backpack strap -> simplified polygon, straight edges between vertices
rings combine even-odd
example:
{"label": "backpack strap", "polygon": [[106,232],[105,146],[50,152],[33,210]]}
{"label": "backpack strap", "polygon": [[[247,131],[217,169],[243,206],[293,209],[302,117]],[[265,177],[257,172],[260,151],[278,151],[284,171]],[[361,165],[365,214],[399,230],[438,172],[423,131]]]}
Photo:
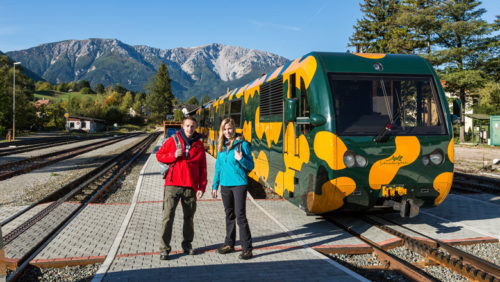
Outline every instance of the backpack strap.
{"label": "backpack strap", "polygon": [[176,148],[178,149],[182,149],[179,138],[178,138],[177,134],[175,134],[171,136],[174,138],[175,145],[176,143]]}
{"label": "backpack strap", "polygon": [[240,141],[237,145],[237,152],[240,153],[242,152],[242,146],[243,140],[241,143]]}

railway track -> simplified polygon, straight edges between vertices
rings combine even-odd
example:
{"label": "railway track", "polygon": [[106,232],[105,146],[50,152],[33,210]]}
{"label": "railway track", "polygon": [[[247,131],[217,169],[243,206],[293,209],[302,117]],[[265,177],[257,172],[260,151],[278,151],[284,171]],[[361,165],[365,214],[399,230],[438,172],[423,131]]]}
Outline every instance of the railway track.
{"label": "railway track", "polygon": [[[362,240],[371,246],[379,259],[383,264],[385,268],[402,273],[411,280],[418,281],[436,281],[436,279],[423,271],[424,268],[429,265],[437,265],[448,269],[473,281],[500,281],[500,267],[471,254],[465,252],[450,245],[425,235],[416,230],[412,230],[396,223],[374,215],[358,217],[362,220],[386,232],[402,239],[404,243],[405,248],[425,258],[425,261],[416,263],[409,262],[393,255],[374,242],[373,242],[354,231],[349,225],[330,216],[325,217],[330,221]],[[408,231],[419,235],[423,239],[415,239],[406,234]],[[398,226],[397,230],[394,226]],[[406,231],[399,231],[402,229]]]}
{"label": "railway track", "polygon": [[0,164],[0,180],[4,180],[17,175],[29,172],[36,169],[55,163],[59,161],[73,157],[93,150],[119,142],[127,138],[132,137],[136,135],[129,135],[125,136],[114,137],[108,140],[99,141],[74,148],[71,148],[42,155],[18,161]]}
{"label": "railway track", "polygon": [[69,137],[64,137],[66,138],[61,138],[53,140],[52,139],[48,140],[41,141],[38,143],[23,145],[17,145],[15,142],[12,146],[0,148],[0,157],[27,152],[58,146],[75,143],[80,142],[87,140],[98,138],[99,137],[87,137],[83,138]]}
{"label": "railway track", "polygon": [[474,175],[457,172],[455,172],[452,187],[453,190],[459,190],[464,192],[475,193],[486,193],[498,195],[500,194],[500,178]]}
{"label": "railway track", "polygon": [[[74,218],[90,203],[97,201],[102,194],[121,176],[134,161],[138,157],[156,140],[159,134],[155,133],[150,135],[140,142],[124,152],[83,176],[54,192],[38,202],[23,210],[1,223],[3,229],[11,230],[3,237],[7,252],[14,250],[17,254],[18,260],[11,260],[8,264],[9,269],[14,271],[8,276],[8,281],[14,281],[28,265],[31,260],[54,238],[59,234],[70,221]],[[45,208],[17,226],[10,229],[8,225],[18,221],[20,217],[38,205],[44,203],[48,203]],[[27,238],[33,238],[37,238],[28,247],[21,249],[18,248],[19,242],[25,242]],[[67,201],[72,201],[71,205]]]}
{"label": "railway track", "polygon": [[66,136],[60,136],[58,137],[51,137],[35,138],[31,138],[24,140],[16,140],[18,141],[0,143],[0,148],[4,148],[14,146],[22,146],[36,144],[51,142],[57,142],[62,140],[66,140],[70,137]]}

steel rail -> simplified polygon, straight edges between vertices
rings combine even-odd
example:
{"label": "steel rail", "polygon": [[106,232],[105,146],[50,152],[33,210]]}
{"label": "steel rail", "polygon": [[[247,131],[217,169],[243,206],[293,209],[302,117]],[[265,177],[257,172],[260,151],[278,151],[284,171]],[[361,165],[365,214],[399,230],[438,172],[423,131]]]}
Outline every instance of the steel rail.
{"label": "steel rail", "polygon": [[436,279],[417,267],[389,253],[382,248],[377,243],[370,240],[356,232],[350,227],[345,225],[337,220],[333,217],[328,215],[323,216],[331,222],[345,230],[354,236],[358,238],[366,243],[371,246],[373,250],[382,261],[385,265],[387,269],[400,272],[410,279],[414,281],[437,281]]}
{"label": "steel rail", "polygon": [[[415,252],[441,265],[474,281],[489,281],[500,280],[500,267],[487,261],[458,249],[450,245],[421,233],[401,225],[389,219],[383,218],[384,220],[413,232],[430,241],[428,242],[413,238],[388,226],[382,222],[378,221],[372,216],[369,217],[365,216],[362,219],[393,235],[402,238],[406,247]],[[440,248],[444,250],[450,254],[448,254],[438,249]]]}
{"label": "steel rail", "polygon": [[454,175],[453,185],[455,185],[455,188],[460,189],[470,190],[475,191],[473,190],[494,194],[500,194],[500,179],[491,177],[480,176],[455,172]]}
{"label": "steel rail", "polygon": [[[42,251],[48,243],[68,225],[70,221],[76,217],[87,205],[102,193],[101,191],[106,189],[120,177],[126,170],[126,168],[119,169],[121,173],[114,174],[106,183],[96,190],[94,194],[75,210],[66,216],[66,218],[53,230],[49,233],[19,260],[21,263],[11,275],[7,279],[7,281],[16,281],[29,263],[38,253]],[[154,133],[149,136],[140,142],[119,155],[121,158],[116,162],[125,161],[127,167],[131,165],[136,158],[141,155],[144,150],[148,148],[151,143],[158,137],[158,133]],[[90,183],[90,181],[86,181],[85,183],[74,189],[64,197],[58,200],[59,204],[63,202],[61,199],[67,199],[72,197]],[[110,164],[108,169],[111,169],[117,165],[115,164]],[[127,158],[132,154],[134,154],[131,158]],[[101,175],[105,173],[104,171]]]}
{"label": "steel rail", "polygon": [[[109,140],[101,141],[90,144],[85,145],[77,148],[71,148],[23,160],[15,162],[0,165],[0,169],[11,167],[6,171],[0,172],[0,180],[4,180],[19,174],[26,173],[31,171],[54,163],[63,160],[106,146],[107,146],[121,141],[129,137],[119,137]],[[24,164],[28,164],[28,166],[21,168],[16,168],[16,166],[20,167],[24,165]]]}

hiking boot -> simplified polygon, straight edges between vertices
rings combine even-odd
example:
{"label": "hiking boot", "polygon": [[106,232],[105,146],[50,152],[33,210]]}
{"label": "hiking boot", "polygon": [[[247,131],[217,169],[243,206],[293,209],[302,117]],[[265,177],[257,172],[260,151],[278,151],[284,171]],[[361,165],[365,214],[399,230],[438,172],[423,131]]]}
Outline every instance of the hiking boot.
{"label": "hiking boot", "polygon": [[239,256],[240,259],[247,260],[253,257],[252,250],[245,250],[247,251],[242,251],[242,252]]}
{"label": "hiking boot", "polygon": [[170,255],[166,252],[162,252],[160,255],[160,260],[168,260],[169,256]]}
{"label": "hiking boot", "polygon": [[234,247],[227,245],[226,245],[222,246],[222,247],[218,249],[218,253],[222,254],[226,254],[229,253],[234,252]]}
{"label": "hiking boot", "polygon": [[184,249],[184,253],[188,255],[195,255],[195,253],[194,249],[190,248],[186,248],[188,249]]}

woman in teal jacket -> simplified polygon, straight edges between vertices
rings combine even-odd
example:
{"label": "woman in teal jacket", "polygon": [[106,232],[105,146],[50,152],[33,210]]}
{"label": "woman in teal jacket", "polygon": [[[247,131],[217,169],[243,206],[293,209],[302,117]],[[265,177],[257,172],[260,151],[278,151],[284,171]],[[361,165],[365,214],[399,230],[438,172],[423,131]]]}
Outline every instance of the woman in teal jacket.
{"label": "woman in teal jacket", "polygon": [[218,151],[212,190],[212,197],[216,198],[219,185],[221,186],[221,194],[226,216],[226,235],[224,245],[217,251],[222,254],[233,252],[236,238],[236,233],[235,218],[239,228],[241,246],[243,250],[239,257],[241,259],[250,259],[252,256],[252,241],[251,234],[246,215],[247,179],[247,175],[254,167],[253,157],[252,157],[249,143],[244,141],[242,137],[237,137],[235,133],[235,124],[234,120],[230,118],[226,118],[222,122],[220,127],[218,143]]}

